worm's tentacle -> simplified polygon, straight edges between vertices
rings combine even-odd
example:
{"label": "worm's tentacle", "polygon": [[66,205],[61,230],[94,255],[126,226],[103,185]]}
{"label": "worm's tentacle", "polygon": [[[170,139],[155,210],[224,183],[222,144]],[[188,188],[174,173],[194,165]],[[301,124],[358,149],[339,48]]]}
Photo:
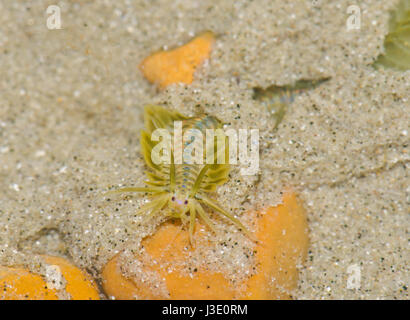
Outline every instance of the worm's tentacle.
{"label": "worm's tentacle", "polygon": [[150,213],[145,216],[143,220],[143,222],[145,222],[151,218],[167,204],[168,200],[168,196],[167,195],[163,195],[159,197],[146,204],[137,211],[136,214],[141,214],[139,213],[148,212],[150,209]]}
{"label": "worm's tentacle", "polygon": [[123,188],[106,192],[104,195],[116,194],[132,192],[144,192],[153,193],[164,192],[165,190],[164,188],[156,187],[125,187],[127,188]]}
{"label": "worm's tentacle", "polygon": [[190,242],[192,246],[193,243],[193,235],[195,227],[196,217],[196,209],[195,204],[191,201],[189,204],[190,217],[189,234]]}
{"label": "worm's tentacle", "polygon": [[195,201],[195,204],[194,204],[199,216],[201,217],[211,230],[215,233],[216,233],[216,229],[215,229],[214,225],[209,217],[209,216],[204,210],[199,202]]}
{"label": "worm's tentacle", "polygon": [[200,199],[199,200],[211,208],[217,211],[228,218],[229,219],[240,229],[245,232],[248,236],[251,236],[250,232],[247,229],[240,221],[231,214],[227,212],[212,200],[205,196],[201,195]]}

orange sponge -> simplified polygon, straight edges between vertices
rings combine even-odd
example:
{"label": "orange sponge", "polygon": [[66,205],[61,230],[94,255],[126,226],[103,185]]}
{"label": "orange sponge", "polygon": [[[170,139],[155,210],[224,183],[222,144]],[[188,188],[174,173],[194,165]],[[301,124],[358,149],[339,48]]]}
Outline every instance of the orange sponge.
{"label": "orange sponge", "polygon": [[22,268],[8,268],[0,266],[0,300],[58,300],[56,289],[51,289],[40,275],[34,274]]}
{"label": "orange sponge", "polygon": [[[13,268],[0,266],[0,300],[59,300],[59,287],[49,279],[45,280],[42,276],[33,273],[23,268],[17,267]],[[64,289],[67,296],[74,300],[84,300],[86,299],[99,300],[99,294],[94,283],[87,273],[81,270],[62,258],[49,256],[43,257],[47,264],[46,268],[54,269],[57,276],[61,276],[65,284]]]}
{"label": "orange sponge", "polygon": [[213,33],[208,31],[201,34],[196,37],[189,42],[182,46],[169,51],[160,51],[152,54],[143,60],[140,65],[140,69],[143,73],[146,79],[152,83],[157,84],[161,89],[171,84],[180,83],[190,84],[193,80],[195,69],[204,61],[209,58],[212,46],[215,40],[215,37]]}
{"label": "orange sponge", "polygon": [[65,291],[70,295],[72,300],[99,300],[99,293],[97,289],[96,285],[93,280],[89,274],[70,263],[66,260],[62,258],[53,256],[44,256],[44,259],[49,266],[56,266],[59,270],[64,278],[66,282]]}
{"label": "orange sponge", "polygon": [[256,250],[256,257],[259,267],[259,272],[250,279],[247,284],[248,290],[242,298],[247,299],[287,299],[291,298],[289,292],[297,286],[298,274],[297,265],[303,263],[306,257],[308,246],[308,230],[306,214],[294,193],[286,193],[283,198],[283,204],[274,207],[270,207],[264,212],[255,214],[259,216],[257,222],[258,228],[256,236],[258,243]]}
{"label": "orange sponge", "polygon": [[[189,252],[185,249],[189,242],[189,236],[188,232],[182,231],[180,227],[167,222],[151,237],[144,239],[142,245],[150,257],[150,261],[156,261],[156,263],[143,266],[148,273],[154,271],[158,273],[161,279],[165,279],[167,290],[165,294],[159,290],[153,289],[145,283],[125,278],[122,274],[118,264],[118,258],[117,256],[107,263],[102,274],[104,280],[103,285],[105,291],[109,296],[113,296],[117,299],[168,299],[220,299],[221,294],[227,299],[234,299],[234,289],[230,287],[229,280],[224,278],[221,273],[211,273],[204,270],[198,270],[193,278],[185,276],[181,269],[180,263],[188,259]],[[174,272],[168,272],[161,267],[161,262],[171,263]],[[195,237],[201,236],[200,232],[196,232]],[[168,245],[172,239],[172,249]]]}
{"label": "orange sponge", "polygon": [[[145,282],[125,277],[122,273],[120,264],[117,256],[108,262],[102,272],[104,290],[110,296],[120,299],[223,299],[290,299],[290,291],[296,287],[298,274],[297,265],[305,259],[308,245],[307,226],[305,211],[298,201],[294,193],[290,192],[284,195],[283,204],[271,207],[264,211],[251,213],[257,224],[256,237],[258,241],[256,248],[256,257],[257,273],[240,286],[233,286],[229,279],[223,274],[200,269],[191,276],[187,276],[180,267],[182,261],[189,259],[189,254],[186,249],[189,238],[188,231],[183,231],[177,226],[167,223],[161,226],[155,234],[145,239],[142,244],[150,257],[149,261],[157,263],[145,263],[144,267],[147,272],[156,272],[163,284],[158,283],[157,287],[164,284],[168,292],[164,293],[152,287]],[[160,268],[161,262],[166,262],[172,266],[172,273]],[[172,247],[171,251],[167,246],[172,240]],[[137,256],[135,257],[141,261],[147,261]],[[245,291],[237,289],[245,286]],[[195,236],[201,236],[199,231]]]}

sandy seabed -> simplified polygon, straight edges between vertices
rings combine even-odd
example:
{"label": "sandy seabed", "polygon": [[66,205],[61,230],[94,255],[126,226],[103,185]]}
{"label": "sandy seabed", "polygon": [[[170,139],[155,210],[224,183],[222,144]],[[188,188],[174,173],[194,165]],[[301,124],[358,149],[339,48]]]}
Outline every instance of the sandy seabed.
{"label": "sandy seabed", "polygon": [[[310,245],[308,259],[302,266],[298,288],[292,295],[297,299],[408,299],[409,271],[409,155],[410,73],[372,68],[371,64],[383,50],[383,39],[388,30],[389,11],[398,1],[360,1],[361,25],[360,30],[347,30],[349,0],[325,1],[151,1],[60,1],[62,30],[49,30],[46,26],[48,5],[57,4],[52,1],[24,1],[2,0],[0,8],[0,265],[24,264],[38,270],[39,253],[64,255],[97,277],[103,265],[126,244],[137,247],[143,237],[154,232],[161,219],[136,226],[134,212],[143,200],[137,197],[106,200],[101,194],[113,186],[142,184],[145,169],[139,146],[143,106],[148,103],[163,104],[189,116],[202,112],[216,116],[234,128],[258,128],[260,132],[260,173],[255,176],[242,176],[234,168],[230,182],[218,189],[218,200],[238,216],[247,210],[277,204],[285,187],[292,187],[299,192],[308,212]],[[160,93],[143,78],[137,67],[141,60],[153,51],[180,45],[205,29],[217,33],[217,41],[209,61],[198,70],[193,85],[172,85]],[[276,129],[263,106],[252,98],[253,88],[288,84],[300,79],[315,79],[331,77],[326,83],[297,97]],[[203,254],[203,258],[215,268],[239,277],[248,266],[243,257],[245,249],[241,248],[228,253],[217,250]],[[211,241],[247,241],[222,219],[219,228],[231,231],[230,237],[222,233]],[[348,286],[349,276],[359,269],[361,282],[355,289]],[[128,268],[135,271],[138,264]]]}

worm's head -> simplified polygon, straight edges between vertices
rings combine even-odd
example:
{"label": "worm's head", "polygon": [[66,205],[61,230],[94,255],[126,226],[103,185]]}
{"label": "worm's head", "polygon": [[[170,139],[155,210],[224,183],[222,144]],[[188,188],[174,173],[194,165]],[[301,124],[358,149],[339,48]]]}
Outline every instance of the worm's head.
{"label": "worm's head", "polygon": [[188,216],[189,208],[189,200],[187,196],[185,195],[179,194],[177,193],[170,196],[169,206],[172,212],[174,217],[183,219]]}

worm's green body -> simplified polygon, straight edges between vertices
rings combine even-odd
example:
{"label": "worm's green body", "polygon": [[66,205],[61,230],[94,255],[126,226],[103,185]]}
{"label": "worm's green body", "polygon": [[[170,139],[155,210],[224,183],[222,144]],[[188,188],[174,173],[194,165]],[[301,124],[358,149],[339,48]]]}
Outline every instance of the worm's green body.
{"label": "worm's green body", "polygon": [[[132,192],[147,192],[152,197],[151,201],[142,207],[139,212],[151,216],[157,214],[163,214],[167,217],[181,219],[183,223],[189,223],[189,230],[191,243],[197,214],[213,231],[213,225],[204,206],[223,215],[229,219],[241,229],[246,232],[245,228],[240,221],[220,207],[217,203],[208,196],[210,192],[215,191],[216,187],[225,183],[229,177],[229,164],[225,162],[221,164],[217,163],[216,158],[218,153],[223,152],[227,157],[228,149],[227,142],[222,147],[218,144],[213,144],[215,160],[211,165],[206,163],[206,152],[203,152],[203,164],[188,161],[184,158],[181,164],[176,163],[174,146],[171,147],[170,163],[155,164],[151,156],[153,149],[159,142],[151,139],[152,133],[157,129],[166,129],[174,140],[174,123],[179,120],[182,124],[182,132],[191,129],[201,133],[200,138],[206,137],[206,129],[222,129],[222,123],[214,117],[205,115],[191,118],[186,117],[174,111],[170,111],[160,106],[145,106],[144,120],[146,129],[141,132],[141,148],[146,164],[149,169],[147,173],[148,179],[145,183],[150,186],[138,188],[132,187],[116,190],[115,193]],[[184,143],[184,148],[195,141],[196,137],[189,141]],[[202,140],[202,146],[207,144]]]}

